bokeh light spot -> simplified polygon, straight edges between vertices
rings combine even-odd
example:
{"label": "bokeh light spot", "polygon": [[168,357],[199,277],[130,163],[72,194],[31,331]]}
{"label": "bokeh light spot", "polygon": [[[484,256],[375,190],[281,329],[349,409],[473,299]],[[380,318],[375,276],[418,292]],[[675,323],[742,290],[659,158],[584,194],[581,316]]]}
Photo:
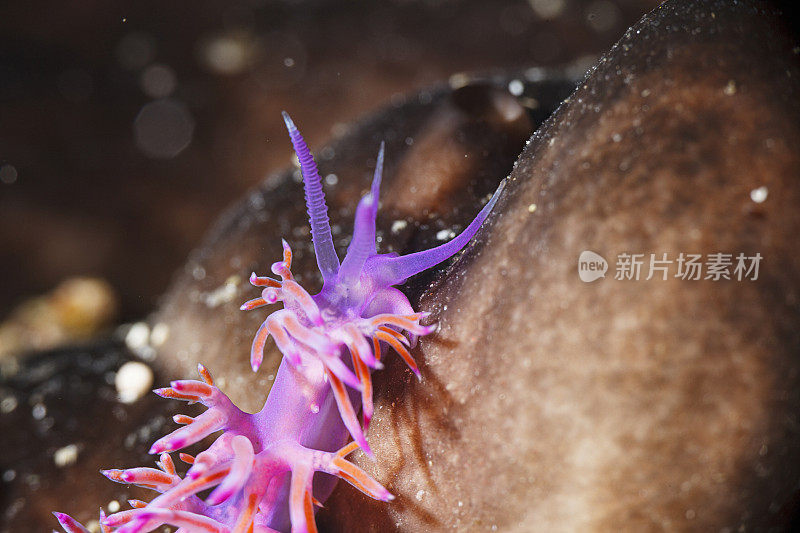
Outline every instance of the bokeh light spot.
{"label": "bokeh light spot", "polygon": [[116,49],[116,55],[118,61],[122,67],[132,70],[138,70],[150,63],[155,55],[155,40],[151,35],[135,32],[137,33],[131,33],[122,38]]}
{"label": "bokeh light spot", "polygon": [[17,171],[15,167],[9,164],[5,164],[0,167],[0,182],[9,185],[14,183],[17,179],[18,175]]}
{"label": "bokeh light spot", "polygon": [[168,96],[173,93],[177,85],[177,79],[175,73],[169,66],[161,64],[152,64],[142,71],[140,78],[140,85],[143,91],[149,96],[155,98],[163,98]]}
{"label": "bokeh light spot", "polygon": [[166,99],[152,102],[143,106],[134,123],[134,130],[137,147],[148,157],[158,159],[169,159],[175,157],[191,143],[194,130],[194,120],[187,108],[180,102],[174,100]]}

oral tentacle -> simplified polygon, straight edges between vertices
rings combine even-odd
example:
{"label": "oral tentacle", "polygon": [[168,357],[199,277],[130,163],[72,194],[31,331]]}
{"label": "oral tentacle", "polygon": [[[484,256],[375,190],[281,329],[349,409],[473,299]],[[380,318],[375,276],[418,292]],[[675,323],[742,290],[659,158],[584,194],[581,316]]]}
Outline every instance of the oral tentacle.
{"label": "oral tentacle", "polygon": [[388,344],[394,348],[417,377],[421,379],[421,374],[415,361],[403,344],[397,340],[397,338],[382,331],[380,331],[375,334],[375,338]]}
{"label": "oral tentacle", "polygon": [[151,468],[143,467],[127,469],[123,470],[113,469],[101,471],[104,476],[113,481],[126,484],[131,484],[160,492],[164,492],[173,486],[180,482],[180,477],[176,474],[175,469],[169,454],[163,453],[158,464],[161,470]]}
{"label": "oral tentacle", "polygon": [[390,335],[397,339],[400,342],[407,346],[410,346],[410,342],[408,338],[396,330],[386,326],[381,326],[377,328],[379,331]]}
{"label": "oral tentacle", "polygon": [[269,304],[262,296],[257,298],[253,299],[246,302],[240,306],[240,310],[247,311],[255,309]]}
{"label": "oral tentacle", "polygon": [[312,471],[308,466],[296,468],[292,473],[290,495],[290,517],[292,525],[292,533],[316,533],[317,531],[314,519],[313,506],[310,495],[311,491],[311,477]]}
{"label": "oral tentacle", "polygon": [[298,305],[310,322],[320,327],[324,322],[320,310],[318,306],[309,293],[293,280],[285,280],[282,287],[285,299],[290,300]]}
{"label": "oral tentacle", "polygon": [[351,436],[359,445],[368,456],[373,457],[371,449],[356,416],[355,411],[349,396],[342,382],[332,373],[328,373],[328,376],[338,409],[344,425],[347,429]]}
{"label": "oral tentacle", "polygon": [[240,436],[235,436],[232,441],[232,447],[234,454],[234,458],[228,475],[221,484],[216,487],[206,500],[207,505],[217,505],[229,499],[236,492],[244,486],[249,478],[253,468],[253,464],[255,456],[252,444],[246,437]]}
{"label": "oral tentacle", "polygon": [[359,357],[365,364],[374,369],[378,369],[382,368],[382,364],[376,359],[369,345],[360,329],[354,324],[348,324],[342,328],[347,337],[346,343],[352,353],[355,350]]}
{"label": "oral tentacle", "polygon": [[157,453],[174,451],[196,443],[215,432],[224,429],[227,419],[224,413],[216,409],[211,409],[195,418],[190,424],[176,430],[154,443],[149,452],[150,453]]}
{"label": "oral tentacle", "polygon": [[70,516],[64,513],[53,512],[54,517],[55,516],[59,523],[66,533],[90,533],[90,531]]}
{"label": "oral tentacle", "polygon": [[351,356],[353,365],[356,371],[356,374],[362,385],[361,397],[362,401],[362,412],[363,426],[366,431],[368,427],[374,412],[372,397],[372,383],[369,369],[363,361],[357,351],[351,350]]}
{"label": "oral tentacle", "polygon": [[195,533],[230,533],[231,529],[209,517],[185,511],[160,508],[147,508],[134,510],[132,519],[118,530],[119,533],[137,533],[143,531],[149,531],[161,525],[169,525],[186,528]]}

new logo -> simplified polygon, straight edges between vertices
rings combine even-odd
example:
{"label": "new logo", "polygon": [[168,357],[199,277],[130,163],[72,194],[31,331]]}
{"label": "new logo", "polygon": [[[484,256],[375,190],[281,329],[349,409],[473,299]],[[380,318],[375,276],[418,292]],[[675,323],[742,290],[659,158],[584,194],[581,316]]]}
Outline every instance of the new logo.
{"label": "new logo", "polygon": [[604,278],[608,268],[608,262],[601,256],[593,251],[586,250],[580,254],[578,262],[578,272],[580,279],[584,282],[592,282],[600,278]]}

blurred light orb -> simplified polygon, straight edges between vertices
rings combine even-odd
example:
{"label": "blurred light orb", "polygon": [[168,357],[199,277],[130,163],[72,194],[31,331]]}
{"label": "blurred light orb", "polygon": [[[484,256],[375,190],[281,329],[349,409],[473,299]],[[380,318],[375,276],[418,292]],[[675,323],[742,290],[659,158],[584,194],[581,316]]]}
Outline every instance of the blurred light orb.
{"label": "blurred light orb", "polygon": [[508,90],[512,95],[517,96],[521,96],[524,91],[524,85],[522,81],[517,79],[515,79],[508,83]]}
{"label": "blurred light orb", "polygon": [[621,12],[617,6],[608,0],[598,0],[591,3],[585,10],[585,14],[588,25],[597,32],[606,32],[614,29],[617,25],[621,16]]}
{"label": "blurred light orb", "polygon": [[123,403],[133,403],[149,392],[153,382],[154,377],[153,372],[146,364],[136,361],[129,361],[122,365],[115,375],[115,386],[117,390],[119,400]]}
{"label": "blurred light orb", "polygon": [[169,159],[175,157],[191,143],[193,136],[195,123],[193,118],[184,104],[173,99],[163,99],[149,103],[142,107],[134,122],[134,131],[136,144],[140,151],[148,157],[155,159]]}
{"label": "blurred light orb", "polygon": [[545,20],[550,20],[558,18],[563,12],[566,6],[564,0],[529,0],[531,6],[538,17]]}
{"label": "blurred light orb", "polygon": [[200,46],[199,55],[202,64],[210,71],[216,74],[229,75],[239,74],[248,68],[252,63],[254,52],[254,46],[251,38],[243,34],[230,34],[217,36],[206,41]]}
{"label": "blurred light orb", "polygon": [[156,46],[154,38],[148,34],[135,32],[129,34],[122,38],[117,46],[116,51],[117,59],[121,66],[130,70],[138,70],[151,63],[155,55]]}
{"label": "blurred light orb", "polygon": [[169,66],[161,64],[152,64],[142,71],[140,78],[140,85],[144,93],[153,98],[164,98],[173,93],[177,85],[177,78],[174,72]]}
{"label": "blurred light orb", "polygon": [[15,167],[9,164],[5,164],[0,167],[0,182],[9,185],[14,183],[17,179],[18,175],[17,171]]}

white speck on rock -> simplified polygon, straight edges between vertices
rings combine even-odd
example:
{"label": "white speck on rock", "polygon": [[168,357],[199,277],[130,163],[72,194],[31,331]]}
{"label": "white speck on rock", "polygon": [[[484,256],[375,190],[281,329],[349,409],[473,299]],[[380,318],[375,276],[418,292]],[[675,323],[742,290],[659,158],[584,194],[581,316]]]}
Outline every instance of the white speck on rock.
{"label": "white speck on rock", "polygon": [[422,501],[422,500],[424,496],[425,492],[424,490],[420,490],[416,493],[415,497],[417,501]]}
{"label": "white speck on rock", "polygon": [[119,400],[124,403],[133,403],[147,393],[152,385],[153,381],[153,373],[149,366],[143,363],[135,361],[129,361],[121,366],[115,377],[115,384],[117,391]]}
{"label": "white speck on rock", "polygon": [[204,301],[209,308],[215,308],[223,304],[231,301],[236,297],[241,280],[239,276],[233,275],[228,278],[220,287],[204,295]]}
{"label": "white speck on rock", "polygon": [[755,189],[751,190],[750,195],[752,201],[756,203],[763,203],[767,199],[768,193],[768,189],[766,186],[762,186]]}
{"label": "white speck on rock", "polygon": [[443,229],[445,230],[440,230],[436,235],[437,240],[444,240],[455,237],[455,233],[453,230],[449,229]]}
{"label": "white speck on rock", "polygon": [[403,220],[397,220],[392,223],[391,230],[391,231],[394,235],[398,233],[407,227],[408,225],[407,221]]}

